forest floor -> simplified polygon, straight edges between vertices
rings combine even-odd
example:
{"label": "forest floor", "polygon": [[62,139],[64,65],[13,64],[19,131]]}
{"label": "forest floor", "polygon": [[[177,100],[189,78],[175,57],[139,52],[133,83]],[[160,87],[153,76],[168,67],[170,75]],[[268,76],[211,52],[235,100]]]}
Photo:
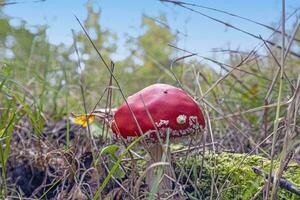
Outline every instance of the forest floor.
{"label": "forest floor", "polygon": [[[90,141],[85,128],[73,124],[69,126],[70,147],[66,149],[66,135],[67,125],[66,120],[46,123],[41,136],[32,135],[33,127],[29,121],[23,120],[12,134],[11,150],[7,165],[6,188],[9,199],[51,199],[91,199],[104,181],[113,165],[112,159],[109,154],[102,154],[99,164],[94,164]],[[212,196],[221,199],[248,199],[256,195],[258,200],[263,198],[263,189],[267,180],[264,176],[268,171],[270,161],[266,158],[254,155],[249,148],[244,154],[237,153],[241,143],[233,145],[234,137],[216,138],[215,144],[210,143],[195,145],[188,148],[183,146],[172,153],[173,163],[180,187],[176,187],[174,191],[181,191],[181,199],[208,199]],[[145,162],[144,157],[133,158],[128,157],[122,161],[122,167],[111,178],[101,193],[102,199],[145,199],[147,195],[147,187],[143,179],[138,179],[145,168]],[[279,199],[300,199],[300,172],[299,157],[295,155],[287,162],[279,193]],[[99,139],[93,139],[96,145],[102,146],[107,144]],[[217,149],[212,154],[212,145]],[[212,184],[216,189],[211,190]],[[179,194],[173,194],[174,197]]]}

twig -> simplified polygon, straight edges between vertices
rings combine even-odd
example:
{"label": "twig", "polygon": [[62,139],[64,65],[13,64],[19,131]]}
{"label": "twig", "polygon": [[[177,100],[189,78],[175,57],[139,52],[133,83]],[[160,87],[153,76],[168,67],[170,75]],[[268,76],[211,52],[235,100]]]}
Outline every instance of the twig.
{"label": "twig", "polygon": [[[79,82],[82,99],[84,108],[85,116],[87,124],[87,129],[89,141],[91,145],[92,149],[92,157],[95,158],[95,154],[94,150],[96,149],[96,144],[94,140],[93,141],[93,136],[91,133],[89,121],[89,115],[87,111],[87,108],[85,96],[85,92],[83,87],[84,83],[84,78],[81,73]],[[75,34],[74,30],[72,30],[73,38],[73,43],[77,57],[77,66],[80,70],[82,69],[81,62],[79,54],[79,51],[77,45]]]}
{"label": "twig", "polygon": [[[298,189],[297,188],[293,183],[283,178],[280,178],[279,181],[279,187],[280,187],[286,190],[299,196],[300,196],[300,190]],[[254,172],[255,173],[266,178],[267,179],[269,179],[269,175],[257,167],[252,167],[252,169]],[[270,178],[273,183],[274,178],[275,177],[271,175]]]}
{"label": "twig", "polygon": [[[224,116],[220,117],[211,118],[211,120],[221,120],[227,118],[229,118],[245,114],[249,113],[258,112],[268,108],[272,108],[277,106],[277,103],[272,103],[274,104],[270,104],[263,106],[254,108],[247,110],[234,113]],[[280,105],[283,106],[289,105],[292,102],[293,98],[291,98],[291,99],[285,102],[281,102]]]}
{"label": "twig", "polygon": [[19,4],[34,3],[44,2],[47,0],[34,0],[30,1],[18,1],[4,2],[0,2],[0,6],[14,5]]}
{"label": "twig", "polygon": [[[185,49],[183,49],[179,47],[172,44],[167,44],[171,47],[184,52],[191,54],[196,54],[194,55],[205,60],[207,60],[214,63],[218,65],[223,69],[227,69],[225,68],[223,67],[225,66],[230,68],[234,68],[235,67],[228,64],[224,63],[221,62],[207,57],[201,56],[196,53],[194,53]],[[239,71],[252,75],[258,78],[264,79],[265,80],[269,80],[269,79],[263,76],[258,75],[254,73],[250,72],[246,70],[237,68],[236,70]],[[228,70],[227,71],[228,73]]]}
{"label": "twig", "polygon": [[[162,1],[170,3],[174,3],[173,4],[183,8],[191,11],[205,17],[210,19],[218,23],[225,25],[225,26],[233,29],[243,33],[247,35],[251,36],[259,40],[260,40],[260,37],[254,34],[237,27],[231,24],[225,22],[221,20],[210,16],[192,8],[187,6],[186,5],[181,3],[182,2],[167,0],[160,0]],[[283,49],[285,52],[285,48],[269,40],[265,40],[267,43],[280,49],[284,48]],[[300,58],[300,54],[297,53],[293,51],[290,51],[291,55],[295,56],[296,57]]]}
{"label": "twig", "polygon": [[174,59],[171,63],[170,70],[173,75],[173,76],[181,88],[184,89],[181,83],[177,77],[174,71],[173,70],[173,65],[177,62],[186,58],[191,57],[195,55],[197,55],[193,53],[193,54],[188,55],[184,56]]}
{"label": "twig", "polygon": [[207,90],[201,97],[201,99],[205,98],[209,93],[210,92],[219,84],[224,80],[236,70],[234,69],[236,69],[244,64],[245,61],[249,59],[249,58],[253,53],[253,51],[252,51],[245,57],[247,58],[242,59],[242,61],[238,64],[236,66],[223,76],[221,77],[208,89]]}
{"label": "twig", "polygon": [[[258,22],[253,20],[236,14],[226,11],[210,7],[201,5],[199,4],[189,3],[181,1],[169,0],[161,0],[159,1],[165,2],[176,3],[180,4],[187,5],[204,9],[209,10],[210,10],[221,13],[234,17],[250,22],[268,29],[276,33],[282,34],[281,33],[281,31],[271,26]],[[286,33],[285,34],[288,38],[292,38],[292,40],[294,40],[298,42],[300,42],[300,39],[295,38],[291,36]],[[298,12],[298,11],[300,8],[296,8],[294,12]]]}

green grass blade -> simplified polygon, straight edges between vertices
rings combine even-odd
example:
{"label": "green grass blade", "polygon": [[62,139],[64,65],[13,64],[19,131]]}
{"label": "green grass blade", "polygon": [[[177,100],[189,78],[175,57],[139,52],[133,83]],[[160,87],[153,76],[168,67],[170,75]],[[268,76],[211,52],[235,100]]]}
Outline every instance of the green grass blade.
{"label": "green grass blade", "polygon": [[133,148],[133,146],[143,139],[145,135],[142,135],[133,141],[124,151],[118,158],[118,159],[105,179],[102,184],[99,188],[95,194],[93,198],[93,200],[97,200],[101,195],[101,193],[105,187],[108,183],[111,178],[117,170],[121,162],[121,161],[129,151],[129,150]]}

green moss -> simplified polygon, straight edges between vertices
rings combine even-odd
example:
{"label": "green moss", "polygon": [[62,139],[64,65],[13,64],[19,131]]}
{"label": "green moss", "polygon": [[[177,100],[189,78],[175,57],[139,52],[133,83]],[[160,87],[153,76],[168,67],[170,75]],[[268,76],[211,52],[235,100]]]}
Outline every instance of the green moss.
{"label": "green moss", "polygon": [[[213,192],[214,198],[220,197],[220,199],[243,199],[247,200],[254,196],[264,184],[264,177],[255,173],[251,167],[259,167],[263,172],[268,173],[270,164],[269,160],[260,156],[247,156],[244,154],[222,153],[220,154],[207,154],[205,155],[201,178],[199,178],[201,169],[201,165],[203,158],[201,155],[196,155],[188,157],[184,164],[184,159],[177,159],[175,163],[177,167],[175,168],[179,173],[179,166],[183,167],[188,174],[191,168],[193,168],[193,172],[190,178],[195,184],[198,191],[200,191],[201,199],[209,199],[211,194],[211,185],[214,184],[215,188]],[[295,163],[291,163],[286,171],[284,172],[283,177],[294,184],[300,191],[300,167]],[[284,189],[280,188],[278,192],[278,199],[300,199],[300,197]],[[190,187],[190,194],[195,197],[198,197],[195,188]],[[262,199],[262,193],[260,193],[258,199]],[[275,160],[275,166],[278,164]],[[182,181],[184,181],[183,177]]]}

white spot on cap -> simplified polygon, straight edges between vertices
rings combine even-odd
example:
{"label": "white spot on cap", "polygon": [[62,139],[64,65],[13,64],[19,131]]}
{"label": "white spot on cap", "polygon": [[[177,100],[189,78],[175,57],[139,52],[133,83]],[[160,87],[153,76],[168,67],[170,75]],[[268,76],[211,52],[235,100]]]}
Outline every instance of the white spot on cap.
{"label": "white spot on cap", "polygon": [[169,124],[169,120],[160,120],[159,123],[155,122],[155,125],[159,128],[163,126],[167,126]]}
{"label": "white spot on cap", "polygon": [[185,115],[179,115],[176,120],[178,124],[185,124],[186,122],[187,116]]}
{"label": "white spot on cap", "polygon": [[[155,123],[158,129],[158,134],[155,129],[153,130],[148,133],[146,132],[143,140],[141,141],[147,142],[147,145],[152,145],[148,143],[157,143],[158,139],[157,140],[157,136],[161,138],[164,142],[166,140],[166,136],[169,131],[170,135],[170,139],[173,141],[180,142],[182,137],[183,138],[189,135],[193,135],[203,131],[203,130],[202,126],[198,123],[198,119],[197,116],[189,116],[189,118],[185,115],[179,115],[177,118],[177,123],[180,124],[180,122],[186,123],[188,119],[188,121],[189,125],[186,129],[180,130],[182,129],[176,130],[169,127],[168,128],[169,121],[167,120],[160,120],[159,123]],[[126,142],[131,142],[135,140],[136,140],[136,136],[126,136],[128,137],[122,139]],[[121,136],[117,134],[113,134],[113,139],[114,141],[118,141],[122,136]]]}

